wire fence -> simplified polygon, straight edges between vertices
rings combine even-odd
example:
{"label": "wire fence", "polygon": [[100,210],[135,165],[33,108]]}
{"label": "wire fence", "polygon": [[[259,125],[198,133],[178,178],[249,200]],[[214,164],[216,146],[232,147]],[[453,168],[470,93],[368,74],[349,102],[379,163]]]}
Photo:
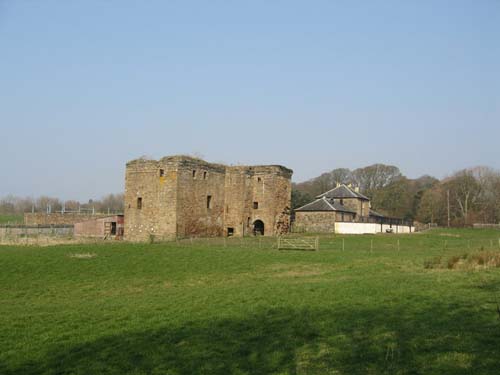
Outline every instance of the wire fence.
{"label": "wire fence", "polygon": [[[472,251],[485,250],[500,251],[500,232],[498,238],[442,238],[438,236],[427,237],[416,235],[377,235],[323,236],[312,235],[310,236],[290,235],[283,238],[298,238],[313,239],[318,238],[318,251],[349,251],[388,252],[404,252],[433,251],[438,253],[445,251]],[[257,236],[255,237],[203,238],[188,238],[162,243],[168,246],[183,247],[196,247],[238,249],[279,249],[279,237],[269,237]]]}
{"label": "wire fence", "polygon": [[[500,251],[500,231],[497,236],[485,237],[474,236],[468,237],[440,234],[405,234],[397,235],[393,234],[363,235],[345,235],[291,234],[280,238],[293,239],[317,240],[317,247],[318,251],[347,252],[356,252],[361,251],[373,253],[380,252],[410,252],[414,253],[423,251],[438,254],[446,252]],[[47,237],[51,237],[59,243],[66,241],[70,243],[102,243],[103,241],[89,241],[83,238],[74,238],[72,231],[72,226],[17,226],[0,225],[0,244],[28,244],[33,245],[51,243]],[[186,238],[163,242],[153,242],[168,247],[222,249],[277,250],[279,246],[279,237],[259,236],[249,236],[247,237],[236,237]]]}

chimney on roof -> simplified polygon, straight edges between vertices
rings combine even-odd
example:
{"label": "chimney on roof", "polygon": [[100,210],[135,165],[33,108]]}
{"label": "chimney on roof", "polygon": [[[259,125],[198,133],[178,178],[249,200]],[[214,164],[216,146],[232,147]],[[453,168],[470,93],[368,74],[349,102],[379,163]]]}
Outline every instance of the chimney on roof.
{"label": "chimney on roof", "polygon": [[336,187],[339,187],[341,185],[340,182],[337,181],[336,183]]}
{"label": "chimney on roof", "polygon": [[359,193],[360,191],[360,190],[359,186],[355,186],[354,189],[355,192]]}

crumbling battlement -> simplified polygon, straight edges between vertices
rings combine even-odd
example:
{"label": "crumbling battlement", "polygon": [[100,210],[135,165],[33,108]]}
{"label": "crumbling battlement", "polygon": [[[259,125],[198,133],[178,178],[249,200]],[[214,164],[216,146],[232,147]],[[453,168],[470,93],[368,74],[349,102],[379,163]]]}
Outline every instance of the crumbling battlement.
{"label": "crumbling battlement", "polygon": [[262,232],[266,235],[274,235],[289,231],[292,170],[279,165],[261,166],[227,166],[220,164],[209,163],[203,160],[186,156],[171,156],[156,160],[139,159],[128,162],[126,168],[125,199],[125,238],[134,241],[145,241],[152,238],[169,239],[178,237],[231,235],[241,236]]}

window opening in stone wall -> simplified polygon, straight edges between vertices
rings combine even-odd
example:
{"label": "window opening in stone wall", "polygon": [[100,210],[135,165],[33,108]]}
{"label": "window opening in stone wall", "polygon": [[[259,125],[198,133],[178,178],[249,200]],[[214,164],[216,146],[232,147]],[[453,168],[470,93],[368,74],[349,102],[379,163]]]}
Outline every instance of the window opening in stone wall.
{"label": "window opening in stone wall", "polygon": [[258,209],[259,207],[259,203],[257,202],[253,202],[253,207],[254,209]]}
{"label": "window opening in stone wall", "polygon": [[207,198],[207,209],[211,209],[212,208],[211,205],[212,196],[210,195],[208,195]]}
{"label": "window opening in stone wall", "polygon": [[203,179],[206,180],[207,178],[207,174],[206,170],[203,174]]}
{"label": "window opening in stone wall", "polygon": [[137,200],[137,209],[142,209],[142,197],[138,197]]}
{"label": "window opening in stone wall", "polygon": [[230,237],[234,235],[234,228],[228,227],[227,230],[227,236]]}
{"label": "window opening in stone wall", "polygon": [[196,170],[193,170],[192,173],[192,177],[195,178],[196,178]]}
{"label": "window opening in stone wall", "polygon": [[164,177],[164,169],[160,169],[159,172],[160,177]]}
{"label": "window opening in stone wall", "polygon": [[116,235],[117,225],[117,223],[115,222],[111,222],[111,233],[109,234],[114,235]]}
{"label": "window opening in stone wall", "polygon": [[258,177],[258,182],[261,182],[262,181],[261,177]]}
{"label": "window opening in stone wall", "polygon": [[343,199],[340,199],[340,204],[343,205],[344,203]]}

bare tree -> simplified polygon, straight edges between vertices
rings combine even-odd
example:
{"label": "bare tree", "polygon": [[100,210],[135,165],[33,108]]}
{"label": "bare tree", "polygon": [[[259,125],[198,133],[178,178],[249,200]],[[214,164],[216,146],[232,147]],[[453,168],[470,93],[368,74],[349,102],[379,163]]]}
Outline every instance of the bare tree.
{"label": "bare tree", "polygon": [[455,204],[455,215],[461,219],[464,225],[470,224],[469,219],[469,215],[471,211],[477,209],[482,192],[482,187],[471,170],[463,170],[456,173],[449,179],[445,182],[445,186],[450,192],[450,196]]}
{"label": "bare tree", "polygon": [[375,164],[370,166],[354,170],[352,174],[354,182],[363,190],[368,193],[374,190],[383,188],[403,177],[398,167],[389,165],[379,164]]}

